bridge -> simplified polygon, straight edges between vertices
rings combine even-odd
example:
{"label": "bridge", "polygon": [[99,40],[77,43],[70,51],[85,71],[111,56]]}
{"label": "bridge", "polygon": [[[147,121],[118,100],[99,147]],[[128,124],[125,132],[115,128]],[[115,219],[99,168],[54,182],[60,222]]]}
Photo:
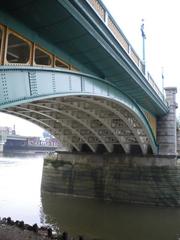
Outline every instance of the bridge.
{"label": "bridge", "polygon": [[166,98],[158,88],[150,74],[145,72],[145,66],[101,0],[19,0],[13,1],[7,0],[1,2],[0,18],[0,111],[15,115],[28,120],[46,129],[61,141],[69,151],[78,152],[111,152],[130,154],[139,153],[145,155],[149,154],[160,155],[177,155],[176,127],[176,103],[175,98],[176,88],[166,88]]}

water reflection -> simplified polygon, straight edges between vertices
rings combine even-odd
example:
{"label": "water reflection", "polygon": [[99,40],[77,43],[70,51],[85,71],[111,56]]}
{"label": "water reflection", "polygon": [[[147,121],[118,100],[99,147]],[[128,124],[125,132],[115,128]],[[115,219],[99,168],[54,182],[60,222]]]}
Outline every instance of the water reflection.
{"label": "water reflection", "polygon": [[42,194],[42,199],[43,209],[46,214],[47,220],[49,222],[53,222],[74,234],[82,233],[84,235],[94,238],[106,240],[117,240],[121,239],[126,240],[132,240],[136,239],[141,240],[165,240],[176,239],[176,234],[180,232],[180,209],[174,209],[156,208],[120,205],[119,203],[106,202],[90,199],[82,199],[63,196],[55,196],[48,194]]}
{"label": "water reflection", "polygon": [[14,219],[21,219],[30,224],[39,223],[47,223],[58,227],[69,232],[73,235],[83,234],[92,238],[107,240],[132,240],[136,239],[141,240],[170,240],[176,239],[176,234],[180,232],[180,209],[174,208],[156,208],[140,207],[120,205],[119,203],[107,202],[97,200],[76,198],[40,193],[40,189],[43,161],[43,156],[32,156],[0,156],[0,217],[5,216],[10,216]]}

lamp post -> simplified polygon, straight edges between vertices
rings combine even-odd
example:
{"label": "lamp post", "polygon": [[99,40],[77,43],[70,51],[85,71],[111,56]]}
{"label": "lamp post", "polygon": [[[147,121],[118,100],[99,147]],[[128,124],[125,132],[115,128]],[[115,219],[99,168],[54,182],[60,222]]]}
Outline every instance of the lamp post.
{"label": "lamp post", "polygon": [[162,92],[164,96],[164,69],[162,67],[162,76],[161,74],[162,80]]}
{"label": "lamp post", "polygon": [[142,42],[142,51],[143,55],[142,53],[143,57],[144,70],[144,74],[146,72],[145,61],[145,42],[146,36],[144,30],[144,19],[142,19],[141,28]]}

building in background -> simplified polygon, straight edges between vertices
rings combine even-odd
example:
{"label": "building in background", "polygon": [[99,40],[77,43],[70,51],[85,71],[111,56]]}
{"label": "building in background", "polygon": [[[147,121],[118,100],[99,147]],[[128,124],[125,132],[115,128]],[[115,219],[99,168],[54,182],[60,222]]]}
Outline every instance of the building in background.
{"label": "building in background", "polygon": [[0,127],[0,152],[16,152],[14,151],[21,152],[48,152],[55,151],[60,145],[59,141],[46,131],[44,131],[43,136],[44,137],[37,137],[21,136],[16,134],[15,124],[13,128],[9,127]]}

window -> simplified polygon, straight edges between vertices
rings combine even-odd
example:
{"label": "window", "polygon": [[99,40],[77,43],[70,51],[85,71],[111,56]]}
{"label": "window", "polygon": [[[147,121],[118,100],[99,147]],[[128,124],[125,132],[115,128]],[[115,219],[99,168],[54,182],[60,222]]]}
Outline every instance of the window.
{"label": "window", "polygon": [[42,65],[51,65],[51,61],[52,63],[51,59],[50,55],[49,55],[44,51],[39,48],[36,47],[35,50],[35,64]]}
{"label": "window", "polygon": [[2,45],[2,38],[3,32],[1,28],[0,29],[0,57],[1,59],[1,55],[2,49],[1,51]]}
{"label": "window", "polygon": [[3,50],[4,36],[4,27],[0,25],[0,64],[4,63],[3,62],[3,55],[4,51]]}
{"label": "window", "polygon": [[55,66],[58,67],[62,68],[69,69],[69,67],[67,63],[66,65],[63,61],[56,59],[55,62]]}
{"label": "window", "polygon": [[9,63],[19,63],[24,64],[28,63],[30,56],[30,46],[26,41],[19,37],[11,33],[9,33],[8,38],[7,53],[6,58]]}

